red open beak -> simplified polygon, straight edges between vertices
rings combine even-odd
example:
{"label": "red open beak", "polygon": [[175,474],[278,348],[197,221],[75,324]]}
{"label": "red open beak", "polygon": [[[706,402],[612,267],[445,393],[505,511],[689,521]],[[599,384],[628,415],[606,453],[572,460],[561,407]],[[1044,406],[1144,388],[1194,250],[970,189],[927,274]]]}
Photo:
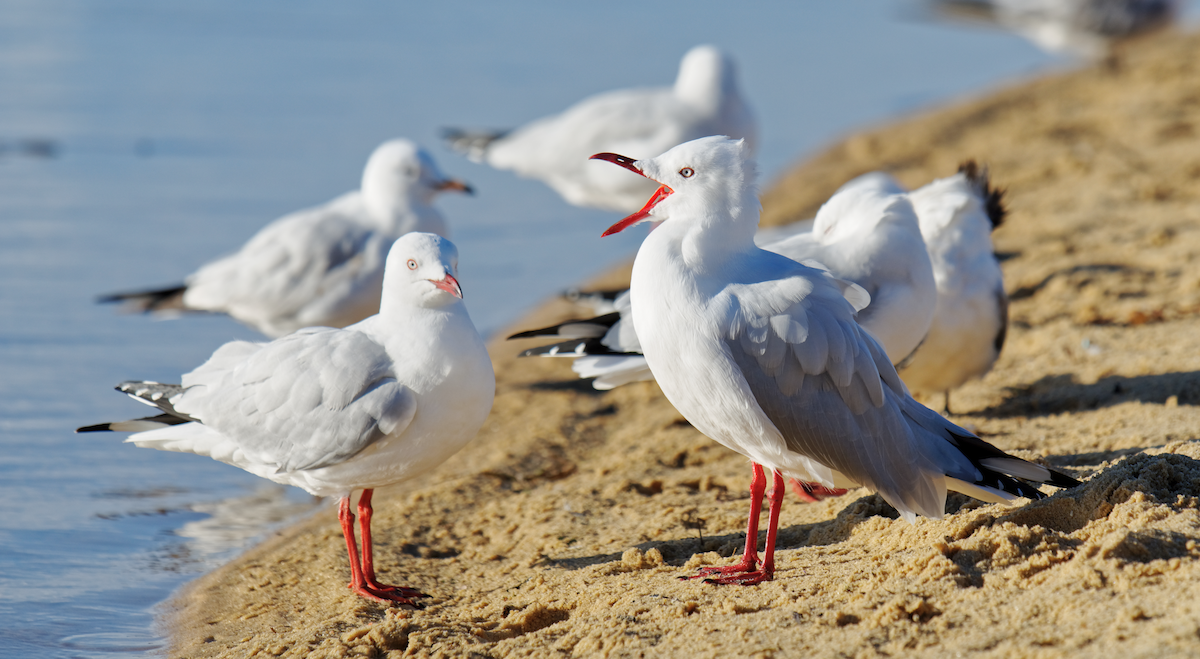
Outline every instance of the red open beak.
{"label": "red open beak", "polygon": [[[663,183],[654,193],[645,205],[638,211],[624,218],[610,227],[603,233],[602,237],[614,234],[647,219],[651,210],[674,191]],[[604,160],[616,164],[642,176],[646,176],[635,164],[637,160],[621,155],[607,152],[593,155],[590,159]]]}
{"label": "red open beak", "polygon": [[473,188],[468,184],[460,180],[454,179],[447,179],[438,183],[434,188],[439,191],[455,190],[470,195],[474,194]]}
{"label": "red open beak", "polygon": [[438,288],[446,291],[458,298],[462,300],[463,296],[461,288],[455,277],[447,273],[444,279],[440,280],[430,280]]}

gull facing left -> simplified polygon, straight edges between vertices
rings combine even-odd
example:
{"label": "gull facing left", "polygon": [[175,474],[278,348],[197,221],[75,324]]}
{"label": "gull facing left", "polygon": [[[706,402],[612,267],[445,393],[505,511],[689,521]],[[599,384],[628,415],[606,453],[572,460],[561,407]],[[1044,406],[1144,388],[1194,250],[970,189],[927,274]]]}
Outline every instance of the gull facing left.
{"label": "gull facing left", "polygon": [[[592,157],[619,165],[661,184],[644,208],[608,228],[604,236],[648,220],[660,222],[640,246],[633,268],[630,291],[634,325],[648,364],[666,397],[697,430],[753,462],[752,499],[745,552],[737,565],[701,570],[716,583],[754,584],[773,578],[775,542],[786,477],[834,488],[862,485],[874,490],[911,522],[919,515],[941,518],[948,488],[990,502],[1045,497],[1033,484],[1078,485],[1074,478],[1004,453],[911,399],[880,344],[855,322],[855,313],[870,301],[862,288],[754,245],[760,208],[755,189],[755,168],[743,142],[719,136],[693,140],[645,161],[605,152]],[[757,553],[758,516],[766,484],[764,466],[773,472],[766,550],[760,566]]]}
{"label": "gull facing left", "polygon": [[[276,482],[300,487],[315,495],[340,497],[339,516],[348,551],[351,576],[350,588],[363,597],[412,605],[420,591],[382,584],[375,577],[370,529],[372,490],[425,473],[452,456],[475,436],[490,411],[496,387],[490,357],[464,306],[457,274],[457,249],[448,240],[428,233],[409,233],[396,241],[388,254],[379,313],[344,329],[310,327],[270,343],[230,342],[219,348],[205,364],[183,376],[181,385],[134,381],[122,383],[117,389],[159,410],[156,416],[80,428],[78,432],[113,430],[136,432],[126,440],[140,447],[203,454]],[[356,548],[350,499],[353,490],[363,490],[358,506],[362,539],[361,556]]]}

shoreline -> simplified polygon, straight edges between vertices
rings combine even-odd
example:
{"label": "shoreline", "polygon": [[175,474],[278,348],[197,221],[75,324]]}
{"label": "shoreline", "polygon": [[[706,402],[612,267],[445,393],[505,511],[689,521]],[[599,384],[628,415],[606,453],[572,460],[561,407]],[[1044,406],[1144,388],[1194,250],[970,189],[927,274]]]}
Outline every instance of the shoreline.
{"label": "shoreline", "polygon": [[[857,174],[884,168],[910,187],[949,175],[967,158],[989,165],[994,183],[1009,190],[1010,216],[994,235],[1011,300],[1009,339],[992,374],[954,391],[955,419],[1006,451],[1061,467],[1086,483],[1039,502],[1001,507],[951,495],[946,519],[905,524],[878,498],[861,489],[816,504],[783,506],[775,581],[750,588],[722,588],[675,579],[740,552],[749,474],[745,460],[701,436],[676,413],[652,382],[599,393],[574,377],[567,360],[514,358],[529,342],[489,342],[498,381],[494,410],[473,444],[426,478],[377,492],[375,523],[379,578],[435,595],[420,612],[360,600],[345,589],[345,556],[335,515],[322,511],[187,586],[167,606],[172,657],[481,655],[485,656],[602,655],[708,656],[969,654],[981,656],[1187,656],[1200,650],[1200,155],[1200,35],[1163,35],[1126,52],[1117,70],[1090,68],[1052,75],[852,135],[782,175],[762,194],[764,227],[808,217],[837,187]],[[581,313],[556,299],[513,326],[522,330]],[[596,287],[627,283],[627,265],[589,283]]]}

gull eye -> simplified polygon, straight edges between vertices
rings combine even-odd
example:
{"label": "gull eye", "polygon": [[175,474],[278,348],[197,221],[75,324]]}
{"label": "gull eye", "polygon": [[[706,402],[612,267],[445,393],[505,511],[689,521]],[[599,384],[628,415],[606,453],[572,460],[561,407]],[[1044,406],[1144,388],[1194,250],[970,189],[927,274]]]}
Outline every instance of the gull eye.
{"label": "gull eye", "polygon": [[693,169],[689,167],[684,167],[678,172],[682,177],[687,178],[691,178],[695,173]]}
{"label": "gull eye", "polygon": [[410,259],[407,261],[407,265],[410,270],[416,270],[418,266],[418,264],[415,259]]}

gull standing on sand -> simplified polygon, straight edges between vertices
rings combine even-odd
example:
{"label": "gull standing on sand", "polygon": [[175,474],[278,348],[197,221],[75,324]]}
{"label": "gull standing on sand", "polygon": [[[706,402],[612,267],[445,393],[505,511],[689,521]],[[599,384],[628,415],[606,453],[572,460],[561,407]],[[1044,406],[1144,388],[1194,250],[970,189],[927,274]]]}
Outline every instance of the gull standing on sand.
{"label": "gull standing on sand", "polygon": [[986,169],[967,161],[956,175],[938,180],[913,192],[910,197],[920,221],[920,228],[932,262],[937,289],[936,311],[924,342],[899,369],[900,376],[911,390],[927,395],[943,393],[945,412],[951,413],[949,391],[972,379],[983,377],[999,357],[1007,334],[1008,302],[1000,266],[994,252],[991,233],[1004,220],[1003,191],[990,187]]}
{"label": "gull standing on sand", "polygon": [[[941,518],[948,488],[990,502],[1045,496],[1032,483],[1072,486],[1079,483],[1068,476],[1004,453],[911,399],[879,343],[855,322],[855,313],[869,302],[862,288],[754,245],[760,207],[755,190],[755,168],[743,142],[712,136],[681,145],[657,157],[638,161],[611,152],[594,155],[661,184],[644,208],[611,226],[605,236],[643,221],[660,222],[639,248],[630,282],[633,318],[647,362],[666,397],[697,430],[753,462],[752,497],[745,552],[738,565],[701,570],[715,582],[752,584],[773,578],[775,541],[786,476],[831,487],[865,486],[874,490],[911,522],[918,515]],[[763,467],[773,472],[766,550],[760,567],[757,552],[758,518],[766,483]]]}
{"label": "gull standing on sand", "polygon": [[[423,594],[415,589],[385,585],[376,580],[370,531],[373,489],[424,474],[452,456],[476,435],[492,407],[495,383],[490,357],[464,306],[457,274],[457,250],[450,241],[430,233],[410,233],[396,241],[388,256],[379,313],[344,329],[311,327],[269,343],[238,341],[225,344],[202,366],[183,376],[180,386],[138,381],[122,383],[117,389],[159,410],[157,416],[80,428],[79,433],[110,430],[136,432],[126,440],[140,447],[203,454],[279,483],[297,486],[315,495],[340,497],[339,517],[347,546],[351,575],[350,589],[367,598],[410,604]],[[361,556],[356,548],[350,499],[353,490],[363,490],[358,506],[362,539]]]}
{"label": "gull standing on sand", "polygon": [[[754,240],[761,248],[830,272],[837,278],[852,281],[867,291],[872,302],[857,315],[858,322],[878,340],[893,363],[900,363],[917,349],[928,333],[938,299],[933,268],[922,237],[918,216],[905,191],[890,175],[878,172],[860,176],[842,186],[819,210],[814,220],[757,232]],[[510,338],[550,336],[573,340],[528,350],[522,356],[556,356],[577,357],[572,367],[582,378],[592,377],[595,389],[606,390],[631,382],[654,379],[641,352],[631,315],[628,292],[611,301],[616,313],[517,334]]]}
{"label": "gull standing on sand", "polygon": [[640,178],[587,161],[590,154],[616,149],[640,158],[651,158],[678,144],[704,136],[722,134],[745,138],[752,149],[758,133],[752,112],[739,92],[733,60],[712,45],[699,45],[686,52],[673,87],[624,89],[600,94],[582,100],[561,113],[542,118],[510,131],[480,133],[448,128],[444,133],[449,145],[475,161],[545,182],[572,205],[627,212],[637,209],[654,188]]}
{"label": "gull standing on sand", "polygon": [[177,313],[183,311],[226,313],[273,339],[310,326],[345,327],[378,312],[388,250],[398,237],[414,231],[447,235],[444,218],[431,204],[436,194],[449,189],[471,194],[469,185],[442,175],[430,155],[409,139],[394,139],[377,147],[365,166],[360,190],[346,193],[325,204],[286,215],[265,226],[238,251],[201,267],[181,285],[155,290],[107,295],[100,302],[121,302],[134,311]]}

